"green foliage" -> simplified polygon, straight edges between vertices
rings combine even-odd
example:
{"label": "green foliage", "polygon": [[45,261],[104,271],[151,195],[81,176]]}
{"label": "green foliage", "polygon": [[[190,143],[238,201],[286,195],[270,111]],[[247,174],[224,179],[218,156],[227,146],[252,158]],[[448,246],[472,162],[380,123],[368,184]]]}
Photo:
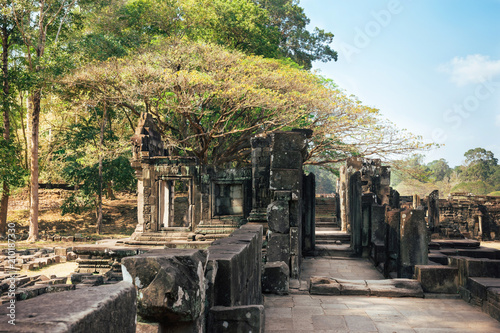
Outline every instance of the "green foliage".
{"label": "green foliage", "polygon": [[452,192],[464,192],[471,193],[475,195],[485,195],[493,191],[494,187],[492,185],[480,180],[476,181],[466,182],[462,182],[452,188]]}
{"label": "green foliage", "polygon": [[332,42],[333,34],[316,28],[311,32],[306,29],[309,20],[296,0],[268,0],[264,1],[248,0],[112,0],[107,2],[101,1],[94,3],[85,1],[80,5],[87,20],[87,32],[82,36],[80,45],[90,59],[106,60],[111,57],[122,57],[141,48],[156,44],[160,38],[179,38],[186,37],[192,40],[210,42],[251,54],[274,58],[290,59],[305,69],[310,69],[314,60],[326,61],[337,60],[337,53],[328,45]]}
{"label": "green foliage", "polygon": [[[21,165],[20,152],[21,150],[19,146],[15,144],[12,140],[6,140],[2,137],[0,137],[0,183],[7,183],[10,188],[14,188],[24,186],[27,179],[27,172]],[[0,191],[3,189],[0,187]]]}
{"label": "green foliage", "polygon": [[[100,147],[99,141],[100,131],[100,123],[103,115],[102,108],[92,108],[90,115],[81,116],[78,122],[73,124],[63,133],[60,149],[54,154],[64,161],[63,177],[66,182],[76,186],[78,190],[65,200],[62,206],[62,213],[78,213],[85,209],[95,208],[100,189],[99,182],[99,164],[98,160],[99,154],[103,154],[102,168],[103,172],[103,183],[105,188],[118,191],[123,190],[134,190],[136,185],[134,171],[130,165],[129,158],[131,154],[129,147],[123,148],[124,144],[109,125],[104,132],[104,147]],[[108,113],[110,119],[114,116],[114,112]]]}
{"label": "green foliage", "polygon": [[438,160],[435,160],[427,164],[427,169],[428,167],[431,172],[431,178],[434,182],[437,181],[441,181],[451,176],[452,170],[445,159],[442,158]]}
{"label": "green foliage", "polygon": [[334,35],[321,29],[315,28],[312,33],[306,29],[311,20],[305,15],[303,8],[299,6],[299,1],[295,0],[252,0],[263,8],[267,10],[270,20],[269,26],[278,32],[279,38],[278,51],[280,57],[290,58],[306,69],[311,69],[313,61],[320,60],[324,62],[333,60],[337,61],[337,53],[328,45],[332,42]]}
{"label": "green foliage", "polygon": [[322,167],[313,165],[306,165],[304,169],[306,173],[312,173],[315,175],[316,187],[316,194],[327,194],[334,193],[336,189],[337,175],[330,171]]}
{"label": "green foliage", "polygon": [[467,151],[464,155],[466,157],[465,166],[466,168],[462,176],[463,179],[469,181],[482,181],[489,182],[488,179],[495,174],[498,166],[498,159],[494,157],[493,153],[482,148],[475,148]]}
{"label": "green foliage", "polygon": [[[72,156],[68,158],[64,176],[66,180],[69,184],[76,185],[78,190],[71,194],[64,202],[61,207],[63,215],[69,213],[80,213],[86,209],[95,208],[97,197],[99,190],[98,175],[99,164],[95,163],[91,165],[86,165],[79,159]],[[134,171],[131,167],[128,159],[124,156],[120,156],[114,159],[103,159],[103,177],[104,183],[109,184],[113,190],[121,191],[122,190],[135,190],[136,182]]]}

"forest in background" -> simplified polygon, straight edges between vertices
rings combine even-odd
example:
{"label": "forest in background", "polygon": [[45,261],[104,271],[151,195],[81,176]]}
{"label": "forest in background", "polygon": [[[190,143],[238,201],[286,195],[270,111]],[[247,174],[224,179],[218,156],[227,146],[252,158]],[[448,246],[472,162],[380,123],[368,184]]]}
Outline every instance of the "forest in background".
{"label": "forest in background", "polygon": [[467,150],[464,154],[465,159],[463,164],[452,168],[448,165],[447,161],[443,159],[435,160],[426,164],[423,161],[424,156],[420,155],[415,155],[405,160],[395,161],[391,176],[391,185],[403,195],[407,195],[418,194],[424,197],[437,188],[440,192],[441,197],[445,197],[452,193],[465,193],[475,195],[500,195],[500,165],[498,165],[498,160],[491,151],[487,151],[483,147]]}
{"label": "forest in background", "polygon": [[141,112],[151,113],[160,127],[170,155],[196,156],[202,164],[212,164],[220,168],[247,165],[250,151],[249,137],[297,127],[314,129],[305,163],[334,172],[338,163],[352,156],[391,157],[429,149],[434,145],[422,142],[421,138],[396,127],[381,116],[378,109],[364,105],[354,96],[349,96],[330,79],[310,71],[313,61],[335,61],[338,54],[329,46],[334,34],[318,29],[307,30],[309,21],[298,1],[292,0],[36,0],[0,0],[0,32],[2,39],[2,106],[0,150],[0,180],[1,184],[0,235],[5,233],[9,196],[17,190],[28,187],[30,195],[30,240],[38,239],[38,183],[69,184],[77,188],[61,207],[63,214],[91,209],[95,211],[97,233],[101,232],[103,195],[113,198],[115,190],[135,190],[135,177],[129,162],[131,155],[130,139]]}

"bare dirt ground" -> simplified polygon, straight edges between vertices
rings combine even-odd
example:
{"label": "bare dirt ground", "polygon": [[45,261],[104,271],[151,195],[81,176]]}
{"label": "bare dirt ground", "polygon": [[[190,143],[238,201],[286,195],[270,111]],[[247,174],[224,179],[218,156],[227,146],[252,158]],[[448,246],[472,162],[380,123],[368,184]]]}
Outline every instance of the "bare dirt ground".
{"label": "bare dirt ground", "polygon": [[[103,199],[103,234],[97,235],[96,231],[96,215],[94,209],[85,211],[80,214],[61,214],[61,205],[65,198],[69,196],[71,191],[56,189],[44,189],[40,192],[39,231],[39,235],[46,235],[73,236],[80,233],[83,237],[89,237],[92,242],[99,239],[112,238],[122,238],[130,236],[133,232],[137,222],[137,210],[136,195],[128,193],[115,193],[116,200]],[[8,221],[16,224],[16,235],[27,235],[29,227],[29,207],[28,192],[24,191],[13,196],[9,202]],[[77,243],[67,242],[39,241],[36,246],[68,246],[77,245]],[[17,247],[29,246],[25,242],[17,241]],[[0,242],[0,249],[4,244],[6,242]]]}

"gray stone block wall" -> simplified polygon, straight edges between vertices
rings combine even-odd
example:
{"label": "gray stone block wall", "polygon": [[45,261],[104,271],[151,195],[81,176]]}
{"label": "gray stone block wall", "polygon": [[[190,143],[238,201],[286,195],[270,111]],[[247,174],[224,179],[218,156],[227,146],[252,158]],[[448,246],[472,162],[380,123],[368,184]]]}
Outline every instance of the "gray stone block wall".
{"label": "gray stone block wall", "polygon": [[2,318],[0,322],[0,332],[67,333],[85,332],[102,333],[136,333],[136,290],[132,284],[124,282],[111,285],[84,288],[76,290],[44,294],[34,298],[15,303],[15,325],[8,324],[8,309],[6,304],[0,308],[0,314]]}

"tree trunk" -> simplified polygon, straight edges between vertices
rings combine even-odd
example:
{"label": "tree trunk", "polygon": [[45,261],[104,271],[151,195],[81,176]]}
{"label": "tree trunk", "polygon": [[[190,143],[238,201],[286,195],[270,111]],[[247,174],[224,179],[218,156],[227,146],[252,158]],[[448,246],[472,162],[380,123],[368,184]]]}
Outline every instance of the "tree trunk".
{"label": "tree trunk", "polygon": [[102,119],[100,131],[99,152],[99,169],[98,174],[99,172],[98,181],[99,186],[98,193],[98,205],[97,210],[98,208],[97,221],[97,233],[101,235],[102,229],[102,221],[103,217],[102,210],[102,203],[103,181],[103,152],[104,134],[106,122],[106,118],[107,108],[108,107],[104,106],[103,116]]}
{"label": "tree trunk", "polygon": [[[9,117],[10,111],[9,95],[10,91],[8,73],[8,50],[9,46],[8,42],[9,32],[5,21],[2,27],[2,70],[3,92],[2,100],[3,116],[3,137],[5,141],[10,141],[10,121]],[[7,229],[7,213],[10,194],[10,185],[4,180],[2,188],[2,194],[0,206],[0,235],[5,236]]]}
{"label": "tree trunk", "polygon": [[112,184],[109,180],[106,184],[106,190],[107,194],[106,195],[107,199],[114,200],[116,200],[116,195],[115,197],[114,192],[112,186]]}
{"label": "tree trunk", "polygon": [[31,105],[31,144],[30,142],[31,150],[31,168],[30,201],[30,217],[29,236],[28,241],[34,242],[38,240],[38,224],[39,202],[38,190],[39,184],[38,185],[39,167],[38,159],[39,141],[39,122],[41,98],[41,89],[36,89],[33,93],[30,99]]}

